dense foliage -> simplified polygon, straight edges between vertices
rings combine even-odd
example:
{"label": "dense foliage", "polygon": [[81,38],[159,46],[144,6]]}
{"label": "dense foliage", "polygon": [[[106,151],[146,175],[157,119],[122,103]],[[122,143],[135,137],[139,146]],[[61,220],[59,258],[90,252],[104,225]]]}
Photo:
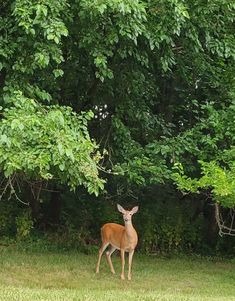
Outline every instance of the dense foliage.
{"label": "dense foliage", "polygon": [[[118,201],[130,206],[137,201],[141,205],[147,226],[142,225],[139,230],[144,249],[158,249],[161,241],[178,240],[172,244],[184,248],[202,245],[203,239],[214,246],[217,242],[216,229],[211,202],[218,202],[225,207],[233,208],[235,204],[234,189],[235,76],[235,37],[234,33],[235,3],[223,0],[209,1],[193,0],[142,0],[42,0],[38,2],[31,0],[2,0],[0,12],[0,99],[3,113],[0,124],[0,166],[2,174],[2,202],[5,212],[0,219],[10,232],[23,221],[31,227],[27,214],[21,212],[23,204],[13,206],[6,201],[9,195],[29,204],[34,220],[39,228],[51,225],[75,227],[76,216],[80,216],[81,226],[89,215],[87,211],[81,217],[77,211],[78,203],[90,198],[86,192],[98,194],[103,190],[96,202],[89,202],[86,210],[92,213],[91,224],[86,229],[95,228],[88,235],[84,229],[84,237],[96,238],[101,223],[113,216],[109,207]],[[174,184],[184,192],[192,191],[197,194],[189,197],[188,212],[178,200],[183,196],[174,189]],[[17,225],[10,227],[4,216],[12,211],[12,219],[18,216]],[[69,187],[76,191],[75,196],[67,195]],[[103,200],[104,208],[99,212],[97,207]],[[206,227],[207,239],[201,236]],[[161,211],[158,221],[153,217]],[[167,199],[172,200],[168,205],[164,206]],[[73,210],[68,210],[68,202]],[[179,230],[177,235],[173,229]]]}
{"label": "dense foliage", "polygon": [[88,189],[88,192],[98,195],[99,189],[103,189],[103,180],[98,178],[98,170],[97,165],[101,157],[99,153],[95,153],[97,146],[90,139],[87,129],[87,122],[93,116],[93,112],[84,113],[80,115],[73,113],[70,107],[52,106],[43,106],[30,99],[24,98],[21,93],[16,93],[14,101],[14,105],[9,108],[5,109],[3,116],[0,135],[0,160],[2,169],[6,178],[11,176],[17,173],[21,173],[30,179],[43,179],[48,180],[55,177],[60,182],[65,183],[73,189],[82,184]]}

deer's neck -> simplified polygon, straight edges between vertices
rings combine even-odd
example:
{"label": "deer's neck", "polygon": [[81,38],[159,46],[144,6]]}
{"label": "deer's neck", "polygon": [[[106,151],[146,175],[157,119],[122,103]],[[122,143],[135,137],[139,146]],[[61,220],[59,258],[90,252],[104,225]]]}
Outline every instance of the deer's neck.
{"label": "deer's neck", "polygon": [[131,221],[127,221],[129,222],[125,222],[125,230],[128,237],[132,237],[136,232],[133,226]]}

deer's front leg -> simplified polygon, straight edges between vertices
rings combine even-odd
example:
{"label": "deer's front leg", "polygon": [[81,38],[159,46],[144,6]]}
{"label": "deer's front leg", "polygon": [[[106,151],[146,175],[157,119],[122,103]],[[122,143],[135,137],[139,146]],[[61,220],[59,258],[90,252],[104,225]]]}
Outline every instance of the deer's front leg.
{"label": "deer's front leg", "polygon": [[121,267],[122,265],[121,278],[123,280],[125,280],[124,270],[125,266],[125,250],[123,249],[121,249]]}
{"label": "deer's front leg", "polygon": [[128,275],[128,280],[131,280],[131,276],[132,262],[133,257],[134,253],[134,250],[133,250],[129,252],[129,260]]}

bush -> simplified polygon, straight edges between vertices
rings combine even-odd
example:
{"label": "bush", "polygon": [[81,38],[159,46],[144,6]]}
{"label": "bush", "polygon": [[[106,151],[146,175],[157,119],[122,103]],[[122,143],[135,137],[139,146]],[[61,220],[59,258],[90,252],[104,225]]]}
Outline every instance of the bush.
{"label": "bush", "polygon": [[19,240],[23,239],[30,235],[31,230],[33,229],[33,222],[30,211],[29,210],[25,210],[17,217],[16,218],[16,223],[17,235],[16,235]]}

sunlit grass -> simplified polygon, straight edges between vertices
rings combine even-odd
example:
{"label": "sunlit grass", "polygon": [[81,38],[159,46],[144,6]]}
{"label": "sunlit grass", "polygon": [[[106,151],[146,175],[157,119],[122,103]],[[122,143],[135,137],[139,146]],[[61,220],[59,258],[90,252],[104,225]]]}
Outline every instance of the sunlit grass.
{"label": "sunlit grass", "polygon": [[116,275],[110,274],[105,258],[102,258],[100,274],[94,274],[97,257],[93,255],[86,255],[77,253],[27,252],[19,251],[2,247],[0,251],[0,301],[26,301],[30,300],[41,301],[74,300],[109,301],[113,300],[128,301],[137,300],[156,301],[206,301],[210,300],[217,301],[235,301],[235,262],[212,259],[191,257],[185,258],[160,258],[156,256],[145,256],[136,254],[134,258],[133,275],[133,281],[120,281],[120,258],[114,255],[113,259],[116,270]]}

